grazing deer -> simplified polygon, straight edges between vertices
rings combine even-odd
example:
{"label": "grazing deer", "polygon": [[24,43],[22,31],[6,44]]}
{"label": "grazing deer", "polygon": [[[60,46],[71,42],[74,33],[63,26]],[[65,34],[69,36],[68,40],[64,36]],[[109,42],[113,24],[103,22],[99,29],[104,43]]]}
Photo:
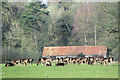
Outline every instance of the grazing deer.
{"label": "grazing deer", "polygon": [[11,63],[7,63],[6,62],[5,67],[8,67],[15,66],[15,64]]}
{"label": "grazing deer", "polygon": [[53,60],[50,58],[40,58],[38,59],[37,60],[37,64],[38,66],[39,62],[45,65],[46,62],[49,61],[52,63]]}

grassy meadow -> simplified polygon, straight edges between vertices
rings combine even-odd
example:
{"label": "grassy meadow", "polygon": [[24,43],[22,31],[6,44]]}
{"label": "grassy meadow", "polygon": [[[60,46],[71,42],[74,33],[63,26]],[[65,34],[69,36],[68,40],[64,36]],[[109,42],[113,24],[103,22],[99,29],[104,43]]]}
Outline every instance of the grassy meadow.
{"label": "grassy meadow", "polygon": [[103,66],[102,66],[99,64],[95,65],[91,65],[83,64],[79,65],[75,64],[76,65],[70,64],[63,66],[54,66],[56,65],[50,66],[46,66],[39,64],[41,65],[36,66],[36,64],[29,65],[25,66],[18,65],[18,66],[11,67],[7,67],[3,66],[6,64],[3,64],[2,67],[2,78],[118,78],[118,64]]}

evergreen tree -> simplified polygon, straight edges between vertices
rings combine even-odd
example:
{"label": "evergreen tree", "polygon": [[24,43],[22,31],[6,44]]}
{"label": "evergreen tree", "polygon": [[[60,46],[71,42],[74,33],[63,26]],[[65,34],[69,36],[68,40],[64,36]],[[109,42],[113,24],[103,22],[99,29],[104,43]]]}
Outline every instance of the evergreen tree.
{"label": "evergreen tree", "polygon": [[[25,8],[25,10],[21,16],[21,21],[20,19],[21,23],[21,26],[24,31],[24,35],[33,41],[33,46],[31,47],[35,47],[35,50],[36,54],[42,53],[43,48],[46,44],[47,39],[48,41],[47,37],[48,27],[47,27],[48,25],[47,20],[49,12],[45,9],[48,7],[44,4],[41,3],[43,2],[30,2]],[[25,44],[28,45],[29,45],[29,43]]]}

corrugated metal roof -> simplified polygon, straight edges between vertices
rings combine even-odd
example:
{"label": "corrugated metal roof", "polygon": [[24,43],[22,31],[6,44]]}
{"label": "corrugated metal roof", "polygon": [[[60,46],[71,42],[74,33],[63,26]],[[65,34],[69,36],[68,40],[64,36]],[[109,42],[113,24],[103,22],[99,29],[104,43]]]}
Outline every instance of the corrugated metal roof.
{"label": "corrugated metal roof", "polygon": [[107,48],[104,46],[53,46],[49,47],[44,47],[43,54],[43,56],[50,56],[63,55],[77,55],[81,53],[81,52],[85,55],[105,55],[107,52]]}

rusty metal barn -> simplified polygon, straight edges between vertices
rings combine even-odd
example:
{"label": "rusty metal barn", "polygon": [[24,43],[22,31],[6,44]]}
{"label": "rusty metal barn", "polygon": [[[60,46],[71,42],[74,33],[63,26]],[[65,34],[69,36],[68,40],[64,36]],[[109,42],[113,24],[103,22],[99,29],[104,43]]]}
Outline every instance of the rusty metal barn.
{"label": "rusty metal barn", "polygon": [[94,55],[98,56],[102,56],[106,57],[107,49],[105,46],[53,46],[49,47],[44,47],[43,54],[43,56],[55,56],[60,57],[71,56],[75,56],[81,53],[81,52],[86,56],[84,57],[92,56],[96,56]]}

